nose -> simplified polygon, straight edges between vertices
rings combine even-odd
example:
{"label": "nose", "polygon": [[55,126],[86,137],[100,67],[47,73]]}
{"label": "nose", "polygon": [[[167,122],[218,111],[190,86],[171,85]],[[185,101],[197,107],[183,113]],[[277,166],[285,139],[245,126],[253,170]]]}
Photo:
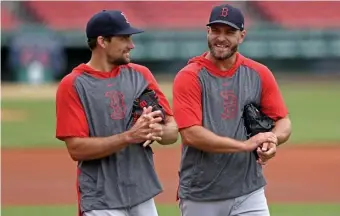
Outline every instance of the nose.
{"label": "nose", "polygon": [[218,42],[223,42],[227,40],[226,36],[223,34],[219,34],[216,39],[217,39]]}
{"label": "nose", "polygon": [[128,45],[129,50],[130,49],[134,49],[135,47],[134,43],[132,42],[134,41],[130,41]]}

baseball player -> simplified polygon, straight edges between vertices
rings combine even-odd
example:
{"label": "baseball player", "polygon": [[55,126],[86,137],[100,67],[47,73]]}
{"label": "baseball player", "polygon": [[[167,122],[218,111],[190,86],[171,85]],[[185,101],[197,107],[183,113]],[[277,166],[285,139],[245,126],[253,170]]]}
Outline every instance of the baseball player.
{"label": "baseball player", "polygon": [[[78,162],[78,180],[79,215],[88,216],[125,216],[129,215],[138,216],[156,216],[157,212],[153,198],[163,190],[154,169],[152,148],[147,145],[143,146],[143,142],[157,141],[161,144],[171,144],[177,141],[178,130],[167,100],[149,69],[141,65],[130,63],[130,51],[135,47],[130,36],[144,31],[132,27],[124,14],[120,11],[108,11],[104,10],[94,15],[87,23],[86,32],[89,47],[92,52],[91,58],[88,63],[75,67],[72,72],[63,78],[58,88],[56,96],[56,114],[57,118],[56,137],[65,142],[69,153],[72,159]],[[165,119],[161,117],[161,110],[153,111],[151,107],[143,107],[142,113],[133,124],[128,124],[132,116],[132,109],[134,102],[146,89],[152,90],[156,93],[159,103],[163,108],[165,113]]]}
{"label": "baseball player", "polygon": [[[178,197],[180,201],[180,209],[183,216],[216,216],[227,215],[234,216],[238,215],[247,216],[268,216],[269,212],[264,191],[266,182],[262,173],[262,165],[275,155],[277,145],[284,143],[289,138],[291,131],[291,125],[284,102],[273,74],[266,66],[243,56],[238,51],[238,45],[242,43],[246,34],[244,27],[244,18],[240,10],[227,4],[223,4],[213,8],[207,28],[207,38],[209,51],[191,59],[188,63],[175,77],[173,91],[173,106],[174,114],[182,139],[182,157],[179,175]],[[275,120],[275,128],[270,132],[260,133],[248,139],[242,117],[243,107],[249,103],[254,103],[260,106],[264,113]],[[259,155],[259,160],[255,158],[254,149]]]}

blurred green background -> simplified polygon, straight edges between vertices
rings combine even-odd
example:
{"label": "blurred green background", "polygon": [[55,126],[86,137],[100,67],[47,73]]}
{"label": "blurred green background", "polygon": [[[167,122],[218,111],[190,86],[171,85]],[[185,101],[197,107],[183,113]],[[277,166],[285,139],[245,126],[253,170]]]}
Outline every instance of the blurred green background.
{"label": "blurred green background", "polygon": [[[276,216],[304,216],[308,215],[319,216],[337,216],[340,211],[340,206],[337,204],[324,204],[320,205],[316,204],[312,205],[294,204],[283,204],[279,205],[275,204],[270,206],[271,215]],[[49,216],[72,215],[76,216],[77,210],[75,206],[51,206],[49,207],[43,206],[41,207],[5,207],[2,212],[2,216],[12,216],[16,215],[25,216],[47,215]],[[159,216],[176,216],[180,215],[180,213],[177,206],[167,205],[158,205],[157,207]]]}
{"label": "blurred green background", "polygon": [[[318,142],[326,142],[332,144],[340,144],[340,128],[338,111],[340,110],[340,84],[337,82],[299,82],[297,83],[293,81],[289,82],[285,82],[279,83],[284,99],[289,110],[294,129],[290,142],[296,144],[318,144]],[[54,94],[48,99],[43,99],[21,98],[17,99],[5,98],[2,99],[2,109],[11,110],[14,115],[20,113],[24,119],[20,121],[2,121],[2,147],[8,148],[23,147],[27,148],[34,147],[63,147],[62,143],[54,138],[55,132],[55,107]],[[171,82],[161,82],[161,88],[165,93],[170,103],[172,104],[171,88]],[[21,135],[16,135],[19,130]]]}

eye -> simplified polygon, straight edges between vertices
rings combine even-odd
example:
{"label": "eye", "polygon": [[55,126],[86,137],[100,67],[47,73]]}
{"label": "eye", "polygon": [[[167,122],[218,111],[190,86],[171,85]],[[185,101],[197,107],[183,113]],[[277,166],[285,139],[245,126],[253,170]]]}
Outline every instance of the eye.
{"label": "eye", "polygon": [[232,34],[236,34],[234,33],[238,32],[238,30],[234,28],[229,28],[228,31],[228,33]]}
{"label": "eye", "polygon": [[125,36],[121,36],[121,40],[124,41],[129,41],[131,39],[131,35],[123,35]]}
{"label": "eye", "polygon": [[214,33],[218,33],[219,32],[217,28],[211,28],[211,32]]}

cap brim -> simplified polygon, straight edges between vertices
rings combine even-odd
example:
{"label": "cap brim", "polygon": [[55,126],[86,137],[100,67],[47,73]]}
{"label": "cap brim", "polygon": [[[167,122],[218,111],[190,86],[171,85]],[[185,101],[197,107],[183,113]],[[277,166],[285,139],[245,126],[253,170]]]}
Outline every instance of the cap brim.
{"label": "cap brim", "polygon": [[213,21],[207,24],[207,26],[209,26],[213,24],[225,24],[230,26],[238,30],[240,30],[240,28],[234,24],[230,22],[222,20],[215,20],[217,21]]}
{"label": "cap brim", "polygon": [[145,30],[134,28],[135,27],[130,27],[126,29],[115,34],[116,35],[130,35],[134,34],[143,33],[144,31]]}

